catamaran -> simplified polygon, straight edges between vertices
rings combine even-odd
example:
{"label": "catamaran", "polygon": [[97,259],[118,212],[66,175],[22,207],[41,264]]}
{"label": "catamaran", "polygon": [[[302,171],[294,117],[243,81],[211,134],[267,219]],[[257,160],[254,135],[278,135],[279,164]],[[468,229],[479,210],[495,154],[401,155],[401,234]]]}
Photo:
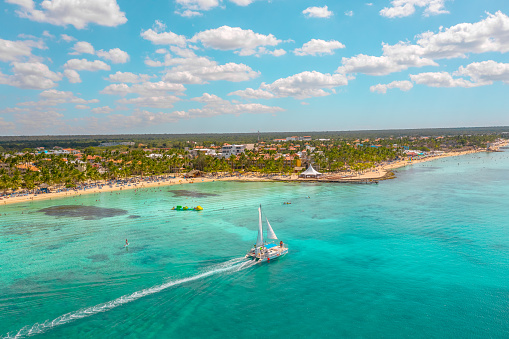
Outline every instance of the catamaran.
{"label": "catamaran", "polygon": [[[256,243],[250,251],[246,254],[246,258],[252,259],[260,262],[273,260],[283,256],[288,253],[288,246],[281,241],[278,245],[275,241],[268,242],[264,242],[263,234],[262,213],[260,204],[259,211],[259,216],[258,235]],[[278,239],[271,226],[267,218],[265,218],[267,226],[267,238],[274,240],[279,240]]]}

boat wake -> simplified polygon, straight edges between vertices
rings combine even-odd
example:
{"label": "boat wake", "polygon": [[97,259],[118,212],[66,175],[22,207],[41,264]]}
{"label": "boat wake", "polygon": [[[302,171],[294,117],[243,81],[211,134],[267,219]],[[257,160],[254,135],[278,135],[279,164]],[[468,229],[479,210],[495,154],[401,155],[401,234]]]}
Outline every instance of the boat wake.
{"label": "boat wake", "polygon": [[230,273],[240,271],[255,265],[256,261],[247,260],[243,257],[230,260],[210,267],[203,272],[193,276],[172,281],[167,282],[163,284],[154,286],[131,294],[122,296],[114,300],[104,303],[82,309],[62,315],[52,320],[48,320],[42,323],[37,323],[31,326],[26,326],[21,329],[15,334],[8,333],[4,338],[21,338],[43,333],[55,327],[62,325],[103,312],[105,312],[127,303],[137,300],[143,297],[157,293],[169,288],[189,282],[197,280],[221,273]]}

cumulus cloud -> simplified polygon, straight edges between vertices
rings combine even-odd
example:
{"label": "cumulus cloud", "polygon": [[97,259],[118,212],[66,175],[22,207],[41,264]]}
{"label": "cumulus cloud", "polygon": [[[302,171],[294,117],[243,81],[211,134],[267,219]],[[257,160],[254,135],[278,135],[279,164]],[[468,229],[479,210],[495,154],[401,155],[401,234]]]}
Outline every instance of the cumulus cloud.
{"label": "cumulus cloud", "polygon": [[111,129],[127,129],[143,127],[149,125],[158,125],[170,123],[176,123],[178,120],[175,114],[171,113],[157,112],[156,113],[145,110],[135,109],[131,115],[114,114],[109,116],[106,126]]}
{"label": "cumulus cloud", "polygon": [[312,39],[301,47],[294,50],[295,54],[300,56],[309,55],[324,55],[328,54],[330,55],[334,54],[334,50],[338,49],[345,48],[345,45],[338,41],[333,40],[327,41],[319,39]]}
{"label": "cumulus cloud", "polygon": [[105,63],[104,62],[99,60],[89,61],[85,59],[70,59],[64,64],[64,68],[67,69],[77,70],[81,71],[82,70],[91,71],[106,70],[110,70],[110,66]]}
{"label": "cumulus cloud", "polygon": [[188,118],[209,117],[228,114],[234,115],[238,115],[246,113],[253,114],[274,113],[284,111],[283,108],[272,106],[268,106],[257,103],[242,104],[240,103],[233,103],[227,100],[222,99],[215,95],[207,93],[205,93],[200,97],[194,98],[191,100],[205,104],[203,108],[190,109],[186,111],[180,111],[174,112],[178,118]]}
{"label": "cumulus cloud", "polygon": [[185,46],[187,41],[186,37],[172,32],[158,32],[152,29],[149,29],[141,32],[141,37],[152,42],[153,44],[158,45],[172,45]]}
{"label": "cumulus cloud", "polygon": [[140,107],[164,108],[172,108],[176,102],[182,100],[178,97],[173,95],[163,95],[159,96],[141,96],[136,98],[126,99],[122,99],[118,100],[118,103],[123,104],[133,104]]}
{"label": "cumulus cloud", "polygon": [[466,66],[460,66],[458,70],[453,75],[460,76],[467,76],[471,78],[471,80],[477,83],[485,83],[490,84],[496,81],[502,81],[509,85],[509,63],[498,63],[492,60],[487,61],[479,62],[472,63]]}
{"label": "cumulus cloud", "polygon": [[328,6],[323,6],[325,7],[310,7],[304,10],[302,13],[308,17],[321,18],[328,18],[332,16],[333,12],[328,10]]}
{"label": "cumulus cloud", "polygon": [[347,17],[348,16],[352,17],[354,14],[354,12],[350,10],[351,11],[347,11],[344,13]]}
{"label": "cumulus cloud", "polygon": [[163,95],[169,92],[185,92],[185,87],[181,84],[173,83],[162,81],[157,82],[144,82],[140,84],[135,84],[131,86],[124,83],[118,84],[111,84],[104,88],[101,92],[102,94],[119,95],[124,96],[128,94],[137,94],[143,96]]}
{"label": "cumulus cloud", "polygon": [[48,66],[39,62],[30,62],[26,63],[16,62],[12,62],[12,75],[5,75],[0,72],[0,84],[4,84],[25,89],[46,89],[54,87],[58,84],[55,83],[62,79],[62,75],[59,73],[55,73],[49,70]]}
{"label": "cumulus cloud", "polygon": [[256,53],[256,48],[263,46],[277,46],[281,41],[271,34],[267,35],[256,33],[251,30],[245,30],[238,27],[223,26],[218,28],[204,31],[197,33],[190,41],[195,42],[199,41],[206,47],[221,50],[239,50],[238,55],[251,55]]}
{"label": "cumulus cloud", "polygon": [[218,6],[220,1],[216,0],[176,0],[176,3],[180,5],[184,8],[191,10],[198,10],[207,11]]}
{"label": "cumulus cloud", "polygon": [[370,91],[372,92],[376,92],[385,94],[387,91],[387,89],[392,89],[397,88],[403,91],[408,91],[413,88],[413,84],[409,81],[394,81],[388,84],[379,84],[370,87]]}
{"label": "cumulus cloud", "polygon": [[36,48],[41,49],[46,48],[43,42],[39,41],[27,40],[21,40],[15,41],[0,39],[0,61],[20,61],[21,58],[26,57],[32,57],[31,52],[32,48]]}
{"label": "cumulus cloud", "polygon": [[234,96],[239,96],[246,99],[271,99],[277,97],[272,93],[264,90],[258,89],[247,88],[246,90],[240,90],[232,92],[228,94],[229,96],[236,95]]}
{"label": "cumulus cloud", "polygon": [[415,11],[415,7],[424,7],[425,9],[423,15],[427,16],[440,14],[449,13],[445,8],[444,4],[446,0],[391,0],[391,7],[385,7],[380,11],[380,15],[391,18],[398,17],[406,17],[412,15]]}
{"label": "cumulus cloud", "polygon": [[126,63],[130,58],[127,52],[123,51],[119,48],[115,48],[108,51],[101,50],[97,51],[96,55],[104,59],[109,60],[114,63],[116,64],[121,63]]}
{"label": "cumulus cloud", "polygon": [[344,86],[348,84],[348,78],[342,74],[325,74],[315,71],[306,71],[286,78],[282,78],[277,80],[271,84],[262,83],[257,91],[250,88],[244,90],[236,91],[229,94],[240,96],[246,98],[262,98],[266,99],[271,98],[270,94],[277,98],[288,97],[293,97],[297,99],[303,99],[313,97],[317,97],[326,96],[335,93],[335,87]]}
{"label": "cumulus cloud", "polygon": [[197,16],[201,16],[204,15],[200,12],[194,11],[188,9],[186,10],[182,11],[184,12],[175,11],[175,14],[177,14],[183,17],[188,17],[188,18]]}
{"label": "cumulus cloud", "polygon": [[33,0],[6,0],[6,2],[20,6],[16,12],[20,17],[29,19],[33,21],[49,23],[54,25],[63,26],[72,25],[78,29],[83,29],[90,23],[105,26],[113,27],[127,22],[124,12],[121,12],[116,0],[89,0],[85,1],[79,0],[44,0],[37,6]]}
{"label": "cumulus cloud", "polygon": [[80,42],[76,42],[72,49],[74,51],[68,54],[74,55],[85,54],[95,54],[95,50],[93,46],[89,42],[83,41],[78,41]]}
{"label": "cumulus cloud", "polygon": [[15,128],[15,124],[13,122],[7,121],[2,117],[0,117],[0,129],[5,131],[8,130],[14,130]]}
{"label": "cumulus cloud", "polygon": [[477,53],[496,52],[505,53],[509,51],[509,17],[500,11],[495,14],[489,14],[487,18],[475,23],[462,23],[440,31],[436,33],[428,32],[418,35],[416,44],[401,41],[394,45],[382,44],[383,55],[379,57],[360,54],[354,57],[342,59],[343,65],[338,68],[337,73],[363,73],[373,75],[384,75],[408,69],[410,67],[437,66],[436,59],[463,58],[470,53]]}
{"label": "cumulus cloud", "polygon": [[76,40],[77,39],[73,37],[66,34],[61,34],[60,36],[61,40],[63,40],[67,42],[71,42]]}
{"label": "cumulus cloud", "polygon": [[411,80],[417,84],[421,84],[426,85],[430,87],[463,87],[467,88],[481,86],[485,84],[483,84],[470,82],[462,78],[454,78],[447,72],[425,72],[427,73],[414,74],[410,75]]}
{"label": "cumulus cloud", "polygon": [[97,107],[92,109],[91,112],[95,114],[108,114],[114,111],[113,109],[108,106],[104,106],[102,107]]}
{"label": "cumulus cloud", "polygon": [[81,79],[79,73],[76,71],[72,69],[67,69],[65,70],[64,71],[64,76],[67,77],[68,81],[71,83],[81,83]]}
{"label": "cumulus cloud", "polygon": [[90,109],[90,106],[84,105],[78,104],[80,105],[75,105],[75,108],[78,109]]}
{"label": "cumulus cloud", "polygon": [[128,83],[134,83],[145,82],[149,80],[152,76],[145,74],[136,74],[129,72],[122,72],[118,71],[114,74],[110,74],[107,80],[111,82]]}
{"label": "cumulus cloud", "polygon": [[70,55],[89,54],[96,55],[104,59],[112,61],[114,63],[125,63],[129,61],[129,57],[128,53],[118,48],[114,48],[107,51],[102,50],[96,51],[90,42],[80,41],[73,46],[73,52],[69,53]]}
{"label": "cumulus cloud", "polygon": [[72,92],[68,91],[60,91],[53,89],[49,89],[51,90],[46,90],[40,93],[39,96],[40,100],[36,101],[22,102],[17,105],[24,106],[33,106],[37,107],[44,106],[54,106],[67,103],[82,104],[96,103],[99,102],[97,99],[86,100],[75,96]]}
{"label": "cumulus cloud", "polygon": [[342,58],[342,66],[339,67],[336,72],[341,74],[352,73],[362,73],[375,76],[386,75],[394,72],[398,72],[413,67],[438,66],[437,63],[430,59],[423,58],[413,55],[400,55],[382,56],[378,57],[361,54],[350,58]]}

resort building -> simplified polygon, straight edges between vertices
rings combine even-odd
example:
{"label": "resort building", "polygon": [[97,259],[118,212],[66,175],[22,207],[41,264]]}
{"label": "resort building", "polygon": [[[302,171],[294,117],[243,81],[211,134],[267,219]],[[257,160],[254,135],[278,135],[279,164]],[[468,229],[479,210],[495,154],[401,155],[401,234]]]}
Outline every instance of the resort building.
{"label": "resort building", "polygon": [[242,153],[244,153],[245,149],[245,145],[236,145],[224,144],[221,151],[221,157],[224,158],[228,158],[232,155],[236,156]]}

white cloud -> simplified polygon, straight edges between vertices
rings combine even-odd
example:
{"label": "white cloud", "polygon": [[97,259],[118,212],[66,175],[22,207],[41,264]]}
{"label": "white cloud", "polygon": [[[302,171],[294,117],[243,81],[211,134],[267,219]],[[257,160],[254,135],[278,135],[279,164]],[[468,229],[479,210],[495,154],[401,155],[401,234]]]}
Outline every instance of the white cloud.
{"label": "white cloud", "polygon": [[191,10],[198,10],[207,11],[218,6],[220,1],[216,0],[176,0],[176,3],[180,5],[184,8]]}
{"label": "white cloud", "polygon": [[51,39],[53,39],[56,37],[50,33],[48,32],[50,31],[45,30],[42,35]]}
{"label": "white cloud", "polygon": [[332,55],[336,49],[345,48],[345,45],[338,41],[333,40],[327,41],[322,40],[318,39],[312,39],[301,47],[294,50],[295,54],[300,56],[311,55],[323,55],[327,54]]}
{"label": "white cloud", "polygon": [[185,91],[185,87],[181,84],[172,83],[163,81],[157,82],[145,82],[141,84],[135,84],[131,86],[123,83],[119,84],[111,84],[104,88],[101,92],[103,94],[118,95],[137,94],[143,96],[159,96],[164,95],[168,92],[181,92]]}
{"label": "white cloud", "polygon": [[152,77],[146,74],[136,74],[129,72],[122,72],[118,71],[114,74],[110,74],[107,80],[111,82],[128,83],[134,83],[145,82],[147,81]]}
{"label": "white cloud", "polygon": [[79,73],[76,71],[71,69],[67,69],[65,70],[64,71],[64,76],[67,77],[68,81],[71,83],[81,83],[81,79]]}
{"label": "white cloud", "polygon": [[253,114],[274,113],[284,111],[283,108],[272,106],[268,106],[256,103],[243,104],[235,103],[222,99],[215,95],[204,93],[201,97],[193,98],[192,100],[206,104],[203,108],[191,109],[187,111],[180,111],[174,112],[178,118],[187,118],[210,117],[227,114],[238,115],[246,113]]}
{"label": "white cloud", "polygon": [[188,10],[186,10],[182,12],[175,11],[175,14],[177,14],[183,17],[191,17],[200,16],[204,15],[200,12]]}
{"label": "white cloud", "polygon": [[92,71],[105,70],[111,70],[110,66],[105,63],[104,62],[99,60],[89,61],[85,59],[70,59],[64,64],[64,68],[68,69]]}
{"label": "white cloud", "polygon": [[37,7],[33,0],[6,0],[6,2],[20,6],[16,12],[20,17],[29,19],[38,22],[44,22],[61,26],[73,25],[76,29],[83,29],[90,23],[94,23],[99,25],[113,27],[127,22],[125,13],[121,12],[116,0],[89,0],[85,1],[79,0],[44,0]]}
{"label": "white cloud", "polygon": [[44,42],[38,41],[28,40],[20,41],[22,40],[15,41],[0,39],[0,61],[19,61],[23,57],[32,57],[31,50],[33,48],[37,48],[41,49],[45,48]]}
{"label": "white cloud", "polygon": [[176,123],[178,120],[175,114],[171,113],[158,112],[156,113],[145,110],[135,109],[132,114],[127,116],[119,114],[110,115],[108,118],[108,122],[106,126],[110,129],[129,129],[134,127],[137,128],[143,127],[149,125],[158,125],[170,123]]}
{"label": "white cloud", "polygon": [[408,69],[410,67],[437,66],[436,59],[467,57],[468,53],[477,53],[496,52],[505,53],[509,51],[509,17],[500,11],[495,14],[489,14],[487,18],[475,23],[462,23],[446,29],[442,29],[437,33],[427,32],[417,36],[417,44],[399,41],[396,45],[383,44],[383,55],[379,57],[360,54],[350,58],[343,58],[342,66],[338,68],[337,73],[354,73],[358,72],[373,75],[383,75]]}
{"label": "white cloud", "polygon": [[205,47],[222,50],[238,50],[239,55],[251,55],[256,53],[255,48],[263,46],[277,46],[281,41],[271,34],[267,35],[256,33],[251,30],[244,30],[238,27],[223,26],[218,28],[204,31],[198,33],[190,40],[193,42],[200,41]]}
{"label": "white cloud", "polygon": [[19,103],[18,105],[25,106],[33,106],[37,107],[44,106],[54,106],[67,103],[82,104],[96,103],[99,102],[97,99],[86,100],[75,96],[72,92],[68,91],[60,91],[53,89],[52,89],[41,92],[39,95],[40,99],[39,101],[32,101]]}
{"label": "white cloud", "polygon": [[0,117],[0,130],[14,130],[15,128],[15,124],[13,122],[7,121],[2,117]]}
{"label": "white cloud", "polygon": [[75,105],[75,108],[78,109],[90,109],[90,106],[84,105],[78,104],[80,105]]}
{"label": "white cloud", "polygon": [[354,14],[354,12],[350,10],[351,11],[347,11],[344,13],[347,17],[348,16],[352,17]]}
{"label": "white cloud", "polygon": [[248,66],[243,64],[229,63],[222,65],[218,65],[214,62],[205,66],[192,67],[194,65],[186,65],[175,67],[170,70],[163,76],[163,80],[178,83],[196,84],[211,81],[219,81],[221,80],[235,82],[246,81],[258,77],[260,73],[254,71]]}
{"label": "white cloud", "polygon": [[271,97],[270,94],[277,98],[288,97],[293,97],[297,99],[303,99],[313,97],[317,97],[326,96],[335,93],[335,87],[344,86],[348,84],[348,78],[342,74],[325,74],[315,71],[306,71],[286,78],[282,78],[277,80],[271,84],[262,83],[257,91],[250,88],[230,93],[230,95],[236,95],[247,98],[259,98],[267,99]]}
{"label": "white cloud", "polygon": [[328,6],[323,6],[325,7],[310,7],[306,9],[301,13],[305,14],[308,17],[324,18],[328,18],[332,16],[333,12],[328,10]]}
{"label": "white cloud", "polygon": [[121,63],[126,63],[130,58],[127,52],[123,51],[119,48],[115,48],[108,51],[101,50],[97,51],[96,55],[104,59],[109,60],[114,63],[116,64]]}
{"label": "white cloud", "polygon": [[385,94],[387,91],[387,89],[392,89],[397,88],[403,91],[408,91],[413,88],[413,84],[409,81],[394,81],[388,84],[379,84],[370,87],[370,91],[372,92],[376,92]]}
{"label": "white cloud", "polygon": [[239,96],[243,98],[256,99],[270,99],[275,98],[275,95],[267,91],[258,89],[247,88],[246,90],[239,90],[228,94],[229,96],[234,95]]}
{"label": "white cloud", "polygon": [[449,13],[445,8],[444,4],[446,0],[392,0],[391,3],[392,7],[385,7],[380,11],[380,15],[391,18],[398,17],[404,17],[412,15],[415,11],[415,7],[425,7],[424,15],[427,16],[440,14]]}
{"label": "white cloud", "polygon": [[102,107],[97,107],[92,109],[91,112],[95,114],[108,114],[114,111],[113,109],[108,106],[104,106]]}
{"label": "white cloud", "polygon": [[94,55],[95,54],[95,50],[93,46],[89,42],[83,41],[78,41],[80,42],[76,42],[72,49],[73,49],[74,52],[68,53],[72,55],[86,54],[90,54]]}
{"label": "white cloud", "polygon": [[165,49],[163,48],[159,49],[158,49],[154,52],[160,54],[165,54],[169,52]]}
{"label": "white cloud", "polygon": [[163,95],[159,96],[141,96],[136,98],[128,99],[122,99],[118,100],[118,103],[123,104],[133,104],[140,107],[164,108],[172,108],[176,102],[181,101],[179,97],[172,95]]}
{"label": "white cloud", "polygon": [[67,42],[71,42],[76,40],[77,39],[73,37],[66,34],[61,34],[60,36],[62,40],[63,40]]}
{"label": "white cloud", "polygon": [[421,84],[426,85],[432,87],[463,87],[467,88],[481,86],[486,84],[478,83],[474,83],[461,78],[453,78],[450,73],[444,72],[429,72],[413,75],[412,73],[410,76],[411,80],[417,84]]}
{"label": "white cloud", "polygon": [[341,74],[354,73],[361,73],[378,76],[385,75],[395,72],[397,72],[408,69],[410,67],[438,66],[437,63],[430,59],[426,59],[413,55],[407,55],[382,56],[378,57],[361,54],[350,58],[342,58],[342,66],[339,67],[336,72]]}
{"label": "white cloud", "polygon": [[0,72],[0,84],[4,84],[25,89],[46,89],[54,87],[58,84],[55,83],[62,79],[62,75],[58,73],[55,73],[49,70],[48,66],[39,62],[28,62],[28,63],[12,62],[12,71],[13,75],[5,75]]}
{"label": "white cloud", "polygon": [[286,54],[286,51],[282,49],[276,49],[276,50],[269,52],[271,54],[277,57],[281,56]]}
{"label": "white cloud", "polygon": [[186,46],[186,40],[185,36],[179,35],[172,32],[164,32],[160,33],[152,29],[149,29],[141,32],[141,37],[152,42],[153,44],[158,45],[171,45]]}
{"label": "white cloud", "polygon": [[498,63],[492,60],[487,61],[479,62],[472,63],[466,66],[460,66],[458,70],[453,75],[460,76],[466,76],[470,77],[473,82],[490,84],[495,81],[502,81],[509,85],[509,63]]}

